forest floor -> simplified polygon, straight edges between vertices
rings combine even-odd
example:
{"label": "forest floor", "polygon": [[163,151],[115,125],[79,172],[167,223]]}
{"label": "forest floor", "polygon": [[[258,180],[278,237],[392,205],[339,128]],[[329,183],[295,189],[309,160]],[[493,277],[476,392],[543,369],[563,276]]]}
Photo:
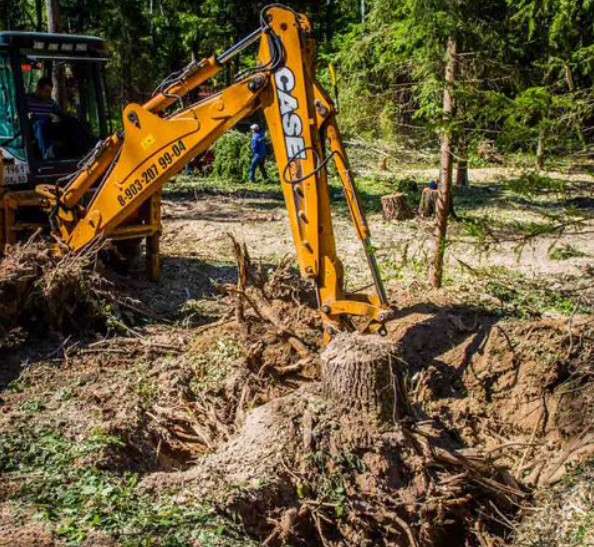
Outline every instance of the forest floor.
{"label": "forest floor", "polygon": [[[69,288],[58,311],[55,300],[67,292],[42,248],[0,264],[0,292],[55,301],[31,306],[41,318],[20,317],[2,339],[0,366],[0,545],[340,545],[594,545],[594,176],[583,173],[552,172],[537,174],[515,168],[470,169],[471,186],[456,193],[456,221],[451,221],[444,288],[434,291],[427,284],[432,222],[417,218],[401,222],[384,222],[379,198],[401,188],[397,181],[405,177],[423,183],[437,175],[437,169],[411,167],[402,171],[374,171],[361,159],[361,188],[378,260],[397,317],[387,328],[406,381],[408,418],[369,434],[326,405],[319,389],[320,325],[307,286],[296,281],[284,257],[295,255],[279,186],[183,176],[164,194],[162,282],[148,283],[140,270],[89,281],[77,269],[78,283],[98,298],[81,311],[79,293]],[[350,290],[369,284],[366,268],[337,185],[332,185],[336,239]],[[234,247],[229,234],[246,246],[263,282],[245,291],[254,305],[234,292],[238,279]],[[37,280],[26,295],[14,287],[16,278]],[[21,269],[29,259],[43,264],[23,277]],[[0,320],[19,313],[0,307]],[[90,317],[102,327],[83,324]]]}

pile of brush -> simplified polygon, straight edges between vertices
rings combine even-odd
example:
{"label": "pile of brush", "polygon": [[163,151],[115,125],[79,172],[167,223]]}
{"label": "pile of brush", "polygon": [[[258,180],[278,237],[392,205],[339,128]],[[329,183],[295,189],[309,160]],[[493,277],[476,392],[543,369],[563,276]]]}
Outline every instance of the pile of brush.
{"label": "pile of brush", "polygon": [[[266,267],[252,262],[246,247],[231,237],[237,263],[238,283],[217,286],[228,311],[217,321],[193,330],[193,346],[189,360],[181,357],[176,361],[178,378],[173,382],[165,376],[175,373],[170,364],[160,385],[173,384],[177,386],[170,399],[151,411],[150,420],[160,457],[163,461],[172,454],[179,461],[201,454],[209,454],[233,436],[251,409],[287,394],[319,377],[319,358],[321,323],[312,287],[302,280],[287,258],[274,268]],[[227,339],[232,339],[240,348],[234,361],[214,374],[219,380],[202,383],[201,378],[210,374],[220,365],[216,357]],[[179,385],[187,388],[180,393]],[[204,363],[196,369],[196,362]]]}
{"label": "pile of brush", "polygon": [[97,270],[97,249],[91,249],[81,254],[68,254],[58,257],[45,242],[32,239],[25,243],[12,247],[0,261],[0,340],[4,339],[14,328],[21,327],[32,332],[79,332],[104,328],[111,313],[110,305],[114,300],[112,284]]}

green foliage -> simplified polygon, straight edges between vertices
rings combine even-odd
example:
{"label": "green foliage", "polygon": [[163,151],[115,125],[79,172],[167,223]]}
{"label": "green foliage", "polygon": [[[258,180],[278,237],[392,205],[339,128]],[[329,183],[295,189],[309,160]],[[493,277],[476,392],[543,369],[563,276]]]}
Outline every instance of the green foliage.
{"label": "green foliage", "polygon": [[216,515],[209,506],[193,503],[180,504],[166,494],[154,499],[138,489],[139,476],[133,472],[120,476],[87,463],[96,461],[99,453],[111,446],[123,446],[122,440],[99,431],[83,442],[73,442],[50,430],[37,430],[26,427],[21,431],[3,434],[0,438],[0,472],[6,477],[18,474],[20,487],[11,499],[36,510],[41,518],[51,523],[59,536],[70,544],[82,544],[93,530],[100,530],[125,545],[166,545],[175,546],[199,544],[213,546],[250,544],[238,539],[234,527]]}
{"label": "green foliage", "polygon": [[551,260],[555,260],[560,261],[587,256],[586,254],[570,244],[563,244],[561,245],[555,245],[550,248],[548,252],[548,255]]}
{"label": "green foliage", "polygon": [[417,208],[420,198],[420,192],[418,184],[416,180],[409,178],[403,178],[397,180],[395,184],[396,192],[402,193],[406,196],[406,200],[408,204],[413,210]]}
{"label": "green foliage", "polygon": [[575,133],[580,127],[580,120],[592,112],[591,107],[584,104],[584,99],[569,94],[563,95],[555,94],[551,88],[540,86],[535,86],[523,90],[512,100],[507,102],[506,106],[501,112],[503,123],[502,132],[499,138],[499,144],[511,150],[522,150],[535,151],[539,137],[545,141],[547,149],[553,149],[574,148],[582,137],[581,133]]}
{"label": "green foliage", "polygon": [[517,194],[528,197],[533,198],[540,194],[551,192],[563,194],[566,188],[566,181],[559,179],[554,179],[538,173],[534,171],[527,171],[517,178],[506,181],[505,186],[508,190]]}
{"label": "green foliage", "polygon": [[313,453],[308,457],[309,462],[316,471],[316,483],[304,483],[298,487],[298,494],[315,491],[318,499],[323,500],[324,505],[333,509],[337,519],[346,518],[349,512],[348,497],[349,480],[352,472],[363,473],[366,469],[364,463],[358,455],[350,452],[343,452],[333,455],[321,450]]}
{"label": "green foliage", "polygon": [[[456,37],[464,49],[480,50],[482,55],[492,60],[502,56],[505,42],[499,38],[500,27],[505,17],[505,4],[499,0],[477,3],[467,2],[453,3],[439,0],[379,0],[372,3],[369,16],[363,23],[353,26],[351,31],[337,40],[337,61],[348,78],[344,83],[349,90],[342,104],[347,128],[370,136],[386,138],[412,127],[418,130],[417,137],[424,131],[431,133],[442,124],[442,110],[443,78],[445,45],[449,36]],[[387,131],[384,123],[376,123],[389,116],[391,128]],[[463,89],[455,91],[462,99]],[[482,66],[476,59],[476,67]]]}
{"label": "green foliage", "polygon": [[[254,193],[262,197],[266,197],[276,200],[282,200],[283,196],[278,182],[272,181],[264,181],[259,178],[253,183],[237,178],[231,179],[212,175],[205,177],[198,177],[190,175],[182,175],[177,177],[174,185],[167,186],[163,189],[166,195],[185,195],[189,193],[199,192],[206,194],[221,194],[232,195],[239,194],[245,196]],[[273,175],[272,167],[267,165],[267,169],[270,175]]]}
{"label": "green foliage", "polygon": [[346,131],[369,138],[394,139],[411,136],[418,142],[435,141],[435,131],[443,127],[442,98],[444,83],[444,53],[448,37],[454,38],[458,46],[458,78],[454,89],[457,111],[455,119],[447,124],[454,133],[461,134],[471,143],[494,137],[498,150],[535,152],[539,138],[547,154],[574,150],[583,146],[589,141],[584,129],[594,113],[593,89],[594,61],[594,12],[592,1],[491,0],[487,2],[449,2],[445,0],[377,0],[371,3],[368,17],[335,39],[335,62],[340,66],[342,101],[342,122]]}
{"label": "green foliage", "polygon": [[[591,121],[594,116],[594,0],[487,0],[482,2],[439,0],[343,0],[328,2],[293,0],[288,5],[311,16],[319,43],[319,80],[328,88],[327,64],[332,61],[338,69],[342,129],[344,133],[366,138],[413,141],[416,145],[436,144],[436,132],[446,127],[472,144],[490,138],[501,152],[534,152],[540,139],[548,155],[578,150],[592,143]],[[60,0],[63,26],[70,32],[101,35],[109,41],[113,57],[108,66],[108,86],[115,119],[119,120],[120,103],[146,100],[164,76],[183,67],[193,57],[199,59],[225,49],[260,25],[260,11],[266,2],[241,2],[237,0],[157,0],[149,2],[138,0]],[[445,45],[450,36],[458,43],[458,78],[453,92],[457,105],[456,119],[446,122],[442,115]],[[16,0],[0,10],[0,27],[33,30],[37,18],[34,0]],[[214,86],[228,85],[240,68],[255,65],[255,51],[248,51],[214,79]],[[245,165],[235,169],[234,178],[245,176]],[[42,26],[47,25],[43,9]]]}
{"label": "green foliage", "polygon": [[404,178],[396,181],[395,186],[397,192],[403,193],[407,195],[414,195],[418,194],[419,188],[418,190],[418,185],[416,180],[408,178]]}
{"label": "green foliage", "polygon": [[195,357],[191,364],[195,374],[191,384],[192,390],[196,393],[200,393],[219,389],[227,376],[232,366],[242,355],[242,348],[235,339],[225,337],[217,340],[216,344],[207,351],[201,353]]}
{"label": "green foliage", "polygon": [[493,267],[489,268],[474,270],[473,275],[484,282],[484,291],[498,301],[499,307],[498,311],[508,316],[523,318],[540,318],[545,314],[551,314],[568,316],[576,312],[587,312],[587,310],[578,300],[574,300],[573,295],[565,295],[558,291],[551,291],[548,282],[534,278],[530,278],[520,272],[503,267]]}
{"label": "green foliage", "polygon": [[[381,196],[395,192],[393,182],[385,179],[366,177],[361,177],[356,179],[356,184],[362,203],[364,210],[370,212],[374,212],[381,211]],[[346,203],[344,200],[344,195],[341,183],[337,177],[330,179],[331,193],[331,199],[338,205],[343,205],[346,212]]]}
{"label": "green foliage", "polygon": [[222,136],[217,142],[214,148],[213,176],[225,179],[247,181],[248,177],[251,160],[251,154],[250,139],[249,135],[233,130]]}

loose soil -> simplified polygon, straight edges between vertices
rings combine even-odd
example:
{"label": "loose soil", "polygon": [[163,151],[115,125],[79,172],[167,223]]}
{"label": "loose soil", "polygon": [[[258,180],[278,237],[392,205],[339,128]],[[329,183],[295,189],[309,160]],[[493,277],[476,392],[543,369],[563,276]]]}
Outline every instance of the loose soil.
{"label": "loose soil", "polygon": [[[163,282],[154,285],[137,276],[110,274],[88,261],[55,263],[38,242],[19,249],[0,264],[0,293],[4,295],[0,309],[3,331],[0,404],[0,444],[23,431],[54,431],[77,444],[101,436],[114,439],[75,464],[83,468],[97,468],[121,477],[133,472],[139,476],[138,495],[173,496],[177,504],[208,503],[223,517],[240,524],[246,539],[270,545],[495,545],[522,544],[546,536],[538,507],[559,507],[540,493],[563,485],[576,468],[594,458],[594,317],[577,307],[568,315],[510,316],[458,289],[435,291],[394,278],[387,286],[398,311],[385,340],[406,399],[400,411],[387,420],[335,404],[320,384],[320,323],[310,288],[282,258],[292,247],[282,204],[271,197],[173,196],[165,203]],[[0,545],[55,545],[68,541],[55,522],[41,519],[35,503],[21,504],[22,490],[43,479],[2,468],[0,490]],[[589,274],[594,248],[584,235],[568,235],[561,242],[580,246],[586,255],[559,262],[547,258],[548,235],[535,243],[539,260],[504,245],[478,261],[472,250],[451,252],[474,269],[491,260],[533,273]],[[419,234],[418,221],[388,225],[372,214],[371,225],[381,258],[397,240]],[[342,214],[335,226],[352,285],[364,283],[363,268]],[[125,544],[124,536],[91,527],[82,544]],[[587,495],[573,483],[571,493],[561,490],[559,496],[578,496],[585,512]],[[232,232],[250,251],[233,242],[225,232]],[[85,294],[85,307],[73,306]],[[341,351],[346,342],[327,351]]]}

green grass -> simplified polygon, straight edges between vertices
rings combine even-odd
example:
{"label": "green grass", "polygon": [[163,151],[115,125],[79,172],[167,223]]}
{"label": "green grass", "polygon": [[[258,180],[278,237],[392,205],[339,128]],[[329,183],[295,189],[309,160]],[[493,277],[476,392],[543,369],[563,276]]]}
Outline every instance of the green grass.
{"label": "green grass", "polygon": [[580,301],[574,294],[566,295],[560,290],[550,290],[550,278],[530,278],[520,272],[500,266],[494,267],[476,268],[469,272],[471,281],[470,286],[472,291],[479,293],[483,292],[491,296],[498,304],[495,308],[488,310],[509,317],[514,317],[526,319],[533,318],[539,318],[546,314],[553,315],[569,316],[575,313],[589,313],[593,311]]}
{"label": "green grass", "polygon": [[535,198],[549,194],[558,194],[562,195],[566,193],[568,185],[567,181],[560,179],[555,179],[537,172],[528,170],[524,172],[521,176],[506,181],[504,187],[512,193],[531,198]]}
{"label": "green grass", "polygon": [[540,236],[560,235],[569,230],[578,230],[583,227],[590,215],[588,211],[578,209],[567,205],[568,197],[573,194],[571,181],[546,176],[533,171],[526,171],[512,180],[498,181],[488,184],[482,183],[457,191],[455,197],[455,205],[462,222],[453,226],[455,231],[485,246],[503,241],[526,242]]}
{"label": "green grass", "polygon": [[271,198],[282,199],[282,190],[278,181],[263,181],[258,179],[256,182],[252,183],[238,179],[223,178],[214,176],[202,177],[191,175],[179,175],[174,182],[164,187],[164,196],[174,196],[177,194],[185,195],[194,193],[215,194],[229,195],[236,194],[239,196],[259,195]]}
{"label": "green grass", "polygon": [[464,235],[474,239],[480,244],[495,243],[506,241],[526,242],[539,236],[556,235],[563,231],[563,223],[548,219],[536,219],[525,216],[520,219],[520,214],[516,213],[516,218],[506,215],[489,213],[479,214],[472,213],[461,218],[461,223],[458,225]]}
{"label": "green grass", "polygon": [[26,425],[20,431],[5,433],[0,437],[0,471],[6,480],[15,480],[19,486],[11,498],[22,511],[35,513],[37,517],[51,524],[59,537],[72,545],[82,544],[93,530],[102,531],[126,546],[145,546],[154,545],[177,546],[190,545],[215,546],[248,545],[234,525],[215,514],[209,505],[195,502],[181,503],[165,493],[154,497],[140,490],[138,486],[140,476],[132,472],[119,474],[97,467],[93,462],[100,461],[102,452],[111,448],[123,449],[123,440],[98,431],[82,442],[75,442],[65,438],[55,431],[30,428]]}
{"label": "green grass", "polygon": [[[283,200],[283,190],[277,174],[270,165],[267,172],[274,177],[272,181],[264,181],[258,178],[254,183],[248,182],[239,178],[225,178],[212,175],[204,177],[192,175],[179,175],[173,183],[164,187],[164,195],[172,197],[179,195],[183,196],[195,194],[232,195],[239,197],[265,197],[271,199]],[[357,178],[356,181],[362,204],[366,212],[371,213],[381,211],[381,197],[394,192],[402,191],[402,181],[397,180],[392,181],[370,178]],[[341,184],[338,177],[332,176],[329,184],[332,202],[341,214],[347,214],[347,208]],[[409,198],[410,205],[415,208],[418,203],[418,196],[409,185],[404,190]]]}
{"label": "green grass", "polygon": [[[400,180],[393,180],[377,179],[369,177],[358,177],[356,182],[363,208],[366,213],[376,213],[382,211],[381,202],[381,198],[386,195],[405,190],[408,195],[407,189],[402,187]],[[331,178],[330,186],[332,190],[333,201],[342,203],[346,212],[346,204],[342,195],[342,187],[338,178]],[[418,203],[416,196],[412,196],[409,201]]]}
{"label": "green grass", "polygon": [[396,281],[402,283],[420,282],[418,280],[426,280],[429,269],[429,257],[425,250],[421,252],[417,251],[414,255],[410,254],[408,245],[396,247],[394,257],[382,257],[379,262],[380,272],[384,281]]}
{"label": "green grass", "polygon": [[549,250],[548,255],[551,260],[555,260],[560,261],[587,256],[587,254],[581,251],[572,245],[570,244],[553,245]]}

